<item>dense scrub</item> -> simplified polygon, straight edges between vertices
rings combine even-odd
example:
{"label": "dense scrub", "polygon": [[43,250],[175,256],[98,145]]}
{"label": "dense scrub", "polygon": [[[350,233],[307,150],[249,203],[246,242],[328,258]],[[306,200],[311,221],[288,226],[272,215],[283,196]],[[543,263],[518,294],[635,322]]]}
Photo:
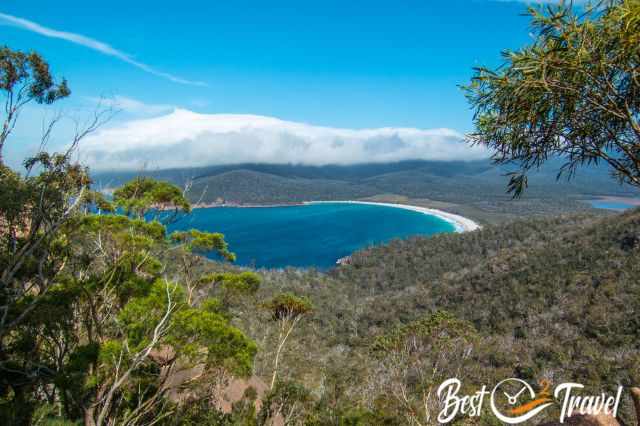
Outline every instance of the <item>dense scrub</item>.
{"label": "dense scrub", "polygon": [[[205,249],[227,250],[217,234],[184,233],[164,242],[164,226],[122,216],[85,216],[76,238],[95,245],[93,233],[109,231],[114,239],[138,234],[136,244],[147,244],[155,270],[131,270],[118,255],[122,242],[103,239],[116,250],[112,255],[90,259],[80,244],[76,255],[68,253],[73,262],[95,262],[77,266],[95,271],[90,280],[109,273],[112,258],[121,268],[117,296],[123,299],[122,312],[110,326],[114,331],[95,345],[98,354],[118,353],[117,342],[132,345],[155,310],[166,305],[161,291],[154,291],[157,271],[180,286],[181,299],[168,335],[136,369],[133,378],[115,393],[121,398],[108,415],[123,418],[136,409],[136,386],[149,386],[160,379],[163,391],[149,393],[160,398],[139,420],[143,425],[154,417],[166,424],[267,424],[284,419],[289,424],[432,424],[441,404],[433,395],[434,389],[448,377],[459,377],[470,392],[483,384],[490,386],[507,377],[521,377],[532,383],[544,378],[556,383],[571,380],[583,383],[594,393],[639,383],[640,244],[640,210],[603,218],[586,214],[524,220],[469,233],[399,240],[353,254],[352,262],[327,273],[295,269],[259,271],[259,276],[226,263],[209,262],[197,254]],[[87,375],[78,361],[94,358],[78,357],[87,335],[81,331],[67,336],[73,348],[61,362],[55,381],[45,375],[23,385],[34,417],[53,422],[81,418],[83,406],[56,398],[59,390],[70,397],[91,398],[101,385],[110,386],[108,361],[94,363],[102,372]],[[80,289],[90,290],[81,274],[69,282],[64,268],[54,279],[61,281],[22,326],[25,336],[37,323],[53,334],[30,338],[44,346],[35,353],[45,363],[57,331],[72,330],[75,311],[80,316],[86,306]],[[221,390],[234,374],[227,361],[215,361],[204,374],[194,373],[204,361],[186,362],[201,351],[198,341],[207,327],[211,327],[210,355],[233,353],[261,391],[249,387],[230,410],[220,411]],[[163,380],[162,371],[169,358],[176,373],[195,377],[188,386],[169,387],[172,375]],[[0,406],[13,416],[17,401],[9,389]],[[5,347],[5,355],[25,358],[24,349]],[[634,417],[627,398],[620,412],[628,421]],[[131,324],[131,338],[121,334],[118,324]],[[53,391],[48,399],[38,397],[37,389]],[[496,421],[485,415],[479,423],[492,425]],[[5,390],[17,386],[13,378],[5,382]],[[557,417],[557,408],[544,413],[549,418]],[[61,309],[73,315],[48,315]],[[61,300],[59,291],[70,293]]]}
{"label": "dense scrub", "polygon": [[[544,377],[556,383],[575,379],[596,392],[622,384],[628,386],[640,383],[640,328],[637,317],[640,307],[640,210],[605,218],[587,215],[578,215],[520,221],[501,227],[488,227],[478,232],[402,240],[356,253],[351,264],[340,267],[326,275],[313,271],[288,270],[263,272],[265,282],[258,297],[267,297],[272,293],[291,291],[307,295],[316,307],[312,317],[294,333],[293,341],[283,353],[284,377],[307,385],[319,402],[334,401],[332,408],[316,406],[316,410],[332,412],[356,409],[374,416],[381,403],[392,418],[406,418],[408,406],[393,395],[393,372],[371,349],[379,339],[417,321],[424,321],[443,310],[452,315],[451,321],[463,321],[481,338],[473,342],[472,355],[460,362],[456,371],[467,384],[493,384],[506,377],[522,377],[533,383]],[[264,342],[256,358],[256,374],[267,376],[273,347],[270,329],[247,308],[239,323],[257,342]],[[448,349],[431,341],[422,354],[422,360]],[[447,359],[456,360],[456,352],[448,350]],[[632,416],[626,400],[624,416]],[[409,391],[417,392],[412,384],[407,384]]]}
{"label": "dense scrub", "polygon": [[[516,175],[511,187],[517,195],[530,182],[526,198],[513,202],[504,192],[503,174],[510,170],[483,162],[412,162],[348,166],[241,165],[146,173],[153,176],[116,176],[112,201],[98,191],[87,169],[71,160],[77,144],[110,116],[98,111],[60,153],[39,152],[25,161],[22,174],[3,165],[3,149],[25,104],[51,104],[71,94],[65,79],[57,83],[39,54],[0,49],[0,94],[3,101],[0,146],[0,423],[23,425],[315,425],[432,425],[443,403],[433,392],[446,378],[461,378],[464,394],[509,377],[556,383],[576,380],[586,385],[590,395],[640,383],[640,208],[620,215],[556,214],[588,210],[580,201],[598,195],[637,195],[638,178],[637,67],[640,2],[616,0],[595,11],[594,22],[584,26],[564,4],[533,15],[540,48],[511,54],[513,68],[505,76],[482,68],[471,86],[483,143],[491,140],[500,164],[523,161],[521,173],[540,170],[529,182]],[[220,199],[244,203],[294,202],[303,200],[390,197],[470,215],[486,224],[503,222],[474,232],[395,241],[355,253],[349,263],[327,273],[297,269],[254,271],[233,267],[234,255],[221,234],[192,230],[167,234],[166,223],[191,211],[191,202]],[[570,183],[556,185],[556,170],[536,167],[556,154],[569,155],[568,171],[603,158],[633,190],[611,181],[602,168],[590,167]],[[588,105],[602,97],[601,88],[583,79],[585,70],[608,80],[612,69],[616,77],[604,87],[605,113]],[[619,412],[627,425],[635,418],[627,391]],[[454,418],[456,424],[498,424],[486,413],[478,419]],[[597,55],[587,57],[555,44],[561,40]],[[38,145],[44,149],[57,119],[52,120]],[[557,403],[535,422],[558,417]],[[225,262],[212,262],[200,255],[216,251]],[[561,88],[552,97],[547,76],[557,80]],[[578,84],[567,97],[565,83]],[[532,145],[532,129],[542,130]],[[564,78],[566,70],[579,78]]]}

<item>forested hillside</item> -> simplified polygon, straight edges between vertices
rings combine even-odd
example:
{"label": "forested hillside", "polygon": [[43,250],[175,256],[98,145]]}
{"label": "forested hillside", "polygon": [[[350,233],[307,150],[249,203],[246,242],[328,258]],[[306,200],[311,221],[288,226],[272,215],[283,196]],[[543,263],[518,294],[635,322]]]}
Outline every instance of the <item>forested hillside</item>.
{"label": "forested hillside", "polygon": [[[621,186],[610,177],[604,167],[586,167],[570,182],[556,180],[555,163],[540,170],[532,176],[529,190],[521,199],[514,200],[506,193],[504,175],[510,168],[492,166],[489,161],[448,162],[409,161],[396,163],[343,166],[321,166],[252,164],[191,169],[147,171],[139,174],[170,182],[188,188],[187,195],[191,201],[206,204],[221,201],[232,204],[286,204],[306,201],[364,199],[386,202],[398,202],[440,209],[469,217],[481,223],[504,223],[519,217],[544,216],[592,210],[586,200],[605,195],[638,196],[638,191],[628,186]],[[94,174],[95,188],[108,192],[138,174],[118,172],[104,173]]]}
{"label": "forested hillside", "polygon": [[[435,200],[463,204],[475,204],[490,201],[509,200],[510,196],[505,193],[504,175],[510,168],[492,166],[489,161],[449,162],[408,161],[396,163],[355,165],[349,166],[323,166],[244,164],[193,169],[100,173],[93,174],[97,187],[106,188],[116,187],[139,174],[165,180],[181,186],[191,182],[190,197],[192,201],[213,202],[218,198],[241,203],[267,203],[360,198],[382,194],[394,194],[411,198],[427,198]],[[530,190],[526,195],[526,199],[543,199],[553,203],[568,198],[583,199],[599,195],[634,195],[638,192],[612,181],[605,168],[584,168],[572,182],[556,181],[556,168],[560,163],[556,162],[534,174],[531,179]]]}
{"label": "forested hillside", "polygon": [[[460,375],[469,384],[495,383],[505,377],[522,377],[534,382],[544,377],[555,382],[578,381],[593,389],[613,389],[617,384],[632,385],[640,383],[640,328],[637,317],[640,306],[640,209],[606,219],[582,215],[522,221],[461,235],[443,235],[399,241],[356,253],[351,264],[342,266],[327,274],[294,270],[263,272],[266,281],[259,292],[261,298],[284,290],[306,295],[316,307],[312,315],[294,334],[283,356],[284,376],[303,384],[311,391],[320,405],[334,401],[338,406],[315,406],[322,416],[340,407],[348,412],[357,407],[372,416],[381,415],[404,419],[420,403],[425,377],[415,383],[411,376],[426,374],[422,369],[440,355],[452,363],[425,381],[434,385],[450,375]],[[470,355],[465,360],[456,359],[465,344],[451,348],[438,347],[437,339],[427,338],[417,354],[395,360],[407,363],[402,374],[380,360],[376,344],[412,324],[448,322],[462,320],[479,338],[469,345]],[[270,331],[264,327],[248,305],[240,313],[242,327],[257,341],[270,342]],[[257,355],[256,373],[267,376],[273,348],[268,342]],[[402,387],[408,392],[411,405],[399,398],[397,392]],[[625,416],[631,419],[630,402],[626,400]],[[413,365],[415,357],[422,357],[424,365]],[[381,403],[385,408],[384,413],[374,414]],[[445,311],[452,317],[438,317],[440,311]]]}
{"label": "forested hillside", "polygon": [[[530,9],[533,44],[505,54],[500,69],[477,68],[465,92],[475,111],[471,141],[492,150],[493,162],[410,162],[345,166],[248,165],[124,173],[92,173],[75,159],[79,143],[107,122],[112,111],[97,109],[58,152],[45,151],[59,117],[43,124],[37,151],[16,171],[5,163],[6,146],[25,141],[11,135],[25,106],[51,105],[72,94],[65,79],[57,79],[39,53],[0,48],[0,276],[0,423],[12,425],[76,426],[147,425],[339,426],[434,425],[444,400],[435,391],[446,378],[461,379],[460,394],[470,394],[510,377],[531,382],[540,397],[512,409],[513,415],[538,403],[552,404],[530,423],[559,419],[560,400],[546,391],[545,383],[579,382],[587,395],[613,394],[620,385],[625,388],[617,414],[624,425],[638,423],[640,412],[640,208],[606,215],[592,211],[583,201],[597,195],[637,195],[640,188],[640,42],[640,0],[612,0],[578,15],[571,2]],[[257,270],[234,266],[235,254],[221,233],[190,229],[168,232],[175,219],[190,214],[194,203],[220,199],[240,203],[265,203],[348,198],[389,199],[445,209],[481,220],[484,226],[473,231],[399,240],[354,253],[342,265],[324,272],[311,269]],[[14,18],[43,34],[92,46],[154,75],[168,77],[103,43]],[[500,425],[488,409],[476,417],[461,415],[451,418],[453,425]],[[570,181],[557,185],[558,172]],[[516,170],[506,182],[504,176],[515,164]],[[571,424],[588,424],[576,415]]]}

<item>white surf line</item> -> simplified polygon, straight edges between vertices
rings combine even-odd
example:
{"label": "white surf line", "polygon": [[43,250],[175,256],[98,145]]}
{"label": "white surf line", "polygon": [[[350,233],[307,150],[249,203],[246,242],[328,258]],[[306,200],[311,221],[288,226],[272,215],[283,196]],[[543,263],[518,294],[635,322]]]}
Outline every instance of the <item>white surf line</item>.
{"label": "white surf line", "polygon": [[303,203],[305,204],[338,203],[353,204],[359,204],[383,206],[403,209],[417,212],[429,215],[435,216],[449,223],[453,224],[456,232],[467,232],[476,230],[482,228],[479,224],[472,220],[462,216],[435,209],[423,207],[402,204],[364,201],[357,201],[348,200],[344,201],[313,201]]}

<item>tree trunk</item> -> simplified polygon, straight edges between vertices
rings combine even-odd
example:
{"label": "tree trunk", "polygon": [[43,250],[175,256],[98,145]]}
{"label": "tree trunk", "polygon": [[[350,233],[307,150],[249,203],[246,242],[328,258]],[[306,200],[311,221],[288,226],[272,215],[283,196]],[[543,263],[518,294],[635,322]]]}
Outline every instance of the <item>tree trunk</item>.
{"label": "tree trunk", "polygon": [[14,406],[15,404],[14,421],[16,426],[30,426],[33,413],[33,406],[30,401],[29,402],[25,396],[27,393],[24,387],[13,387],[14,393]]}
{"label": "tree trunk", "polygon": [[95,420],[94,415],[95,417],[95,407],[88,407],[83,410],[84,424],[86,426],[96,426]]}
{"label": "tree trunk", "polygon": [[279,359],[281,352],[285,344],[287,339],[293,330],[297,323],[300,317],[296,317],[287,329],[286,319],[281,328],[280,341],[276,353],[274,365],[274,369],[271,382],[270,389],[273,390],[276,381]]}
{"label": "tree trunk", "polygon": [[638,426],[640,426],[640,388],[636,387],[632,387],[631,389],[630,387],[630,392],[633,402],[635,410],[636,416],[636,421]]}
{"label": "tree trunk", "polygon": [[279,361],[279,357],[285,341],[286,341],[286,336],[285,339],[280,338],[279,340],[280,340],[278,347],[276,351],[276,354],[274,362],[274,369],[270,386],[270,389],[273,390],[277,375],[278,365]]}

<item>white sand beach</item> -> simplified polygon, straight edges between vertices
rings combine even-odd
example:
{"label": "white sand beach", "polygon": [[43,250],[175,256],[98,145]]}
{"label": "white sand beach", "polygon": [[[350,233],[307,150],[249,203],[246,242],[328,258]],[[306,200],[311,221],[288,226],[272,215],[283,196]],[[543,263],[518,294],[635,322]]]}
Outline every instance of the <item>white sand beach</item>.
{"label": "white sand beach", "polygon": [[345,201],[314,201],[303,203],[306,204],[336,203],[366,204],[391,207],[404,209],[438,217],[454,225],[456,232],[467,232],[482,228],[481,226],[472,220],[462,216],[435,209],[423,207],[402,204],[378,202],[360,201],[347,200]]}

